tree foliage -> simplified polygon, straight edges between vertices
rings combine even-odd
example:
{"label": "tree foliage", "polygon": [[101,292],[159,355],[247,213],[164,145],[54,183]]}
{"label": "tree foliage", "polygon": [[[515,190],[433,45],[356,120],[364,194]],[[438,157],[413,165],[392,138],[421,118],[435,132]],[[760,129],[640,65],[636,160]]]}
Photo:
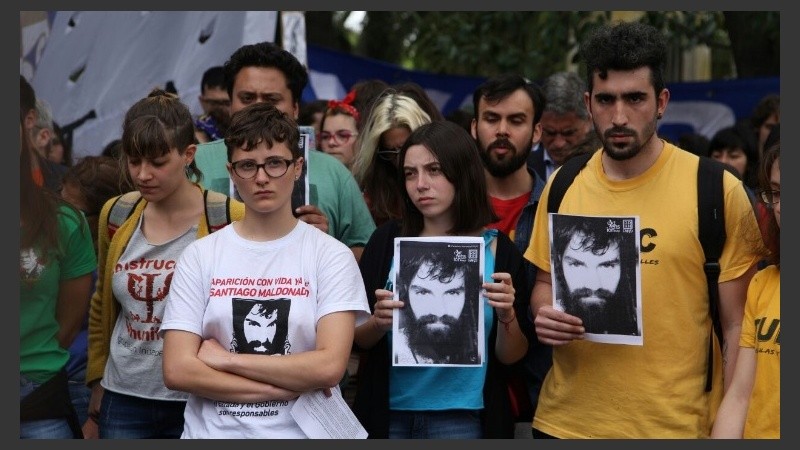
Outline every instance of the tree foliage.
{"label": "tree foliage", "polygon": [[[509,71],[523,74],[533,79],[540,79],[556,71],[575,69],[572,65],[579,62],[578,45],[594,27],[611,20],[611,11],[500,11],[496,12],[370,11],[366,16],[362,32],[354,40],[353,52],[358,55],[404,65],[409,68],[444,74],[487,77]],[[665,31],[675,55],[701,44],[708,46],[717,59],[721,58],[730,63],[714,65],[721,68],[712,75],[717,78],[764,76],[778,76],[780,67],[779,44],[780,39],[779,12],[657,11],[643,13],[640,20]],[[309,32],[309,43],[341,49],[345,11],[329,30],[332,34],[317,41]],[[672,70],[673,75],[679,76],[680,70]],[[308,16],[320,13],[307,11]],[[672,64],[680,64],[676,57]]]}
{"label": "tree foliage", "polygon": [[417,68],[437,73],[489,76],[511,71],[522,73],[532,78],[543,77],[554,71],[564,69],[576,39],[595,20],[589,12],[494,12],[488,13],[476,12],[451,13],[447,12],[431,12],[412,16],[411,29],[415,31],[408,38],[408,51]]}

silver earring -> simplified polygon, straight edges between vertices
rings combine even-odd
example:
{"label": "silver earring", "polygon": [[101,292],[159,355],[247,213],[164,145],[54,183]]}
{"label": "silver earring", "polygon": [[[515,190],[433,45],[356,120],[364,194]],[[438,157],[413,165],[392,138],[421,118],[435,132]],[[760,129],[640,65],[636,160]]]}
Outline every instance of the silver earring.
{"label": "silver earring", "polygon": [[191,167],[188,163],[184,168],[185,172],[185,176],[190,179],[191,179],[192,172]]}

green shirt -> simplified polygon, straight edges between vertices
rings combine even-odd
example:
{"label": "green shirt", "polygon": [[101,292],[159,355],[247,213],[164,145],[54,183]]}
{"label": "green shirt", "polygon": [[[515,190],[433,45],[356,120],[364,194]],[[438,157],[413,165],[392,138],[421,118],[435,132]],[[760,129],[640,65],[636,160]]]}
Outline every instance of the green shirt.
{"label": "green shirt", "polygon": [[63,204],[58,211],[59,241],[62,251],[52,253],[48,259],[47,264],[42,264],[41,249],[31,248],[22,250],[20,256],[20,373],[34,382],[43,383],[57,373],[66,363],[69,357],[68,350],[60,347],[57,337],[59,325],[56,319],[56,311],[60,281],[79,277],[90,273],[96,269],[97,261],[90,231],[86,221],[82,214]]}

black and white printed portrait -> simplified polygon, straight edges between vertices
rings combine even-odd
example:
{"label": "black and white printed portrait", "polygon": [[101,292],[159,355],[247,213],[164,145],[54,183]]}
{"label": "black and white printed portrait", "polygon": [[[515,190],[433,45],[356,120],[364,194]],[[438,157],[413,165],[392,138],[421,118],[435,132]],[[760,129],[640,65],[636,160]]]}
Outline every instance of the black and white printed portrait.
{"label": "black and white printed portrait", "polygon": [[[482,282],[481,262],[466,258],[467,251],[463,245],[454,246],[444,242],[425,242],[405,241],[400,243],[400,262],[397,282],[399,298],[407,303],[398,312],[398,332],[394,337],[395,364],[480,365],[483,352],[479,352],[479,324],[481,303],[480,290]],[[471,254],[476,255],[477,243]]]}
{"label": "black and white printed portrait", "polygon": [[554,307],[582,319],[586,333],[641,336],[637,277],[639,264],[638,238],[639,234],[635,218],[605,217],[591,217],[551,214],[551,256],[554,290]]}
{"label": "black and white printed portrait", "polygon": [[300,138],[299,145],[304,158],[303,166],[300,177],[296,180],[293,188],[291,202],[293,214],[297,208],[311,203],[309,195],[310,195],[307,176],[308,172],[309,147],[313,134],[313,127],[300,126]]}
{"label": "black and white printed portrait", "polygon": [[234,298],[232,302],[233,314],[233,336],[232,347],[237,353],[260,354],[286,354],[288,327],[288,319],[291,301],[287,298],[264,300]]}

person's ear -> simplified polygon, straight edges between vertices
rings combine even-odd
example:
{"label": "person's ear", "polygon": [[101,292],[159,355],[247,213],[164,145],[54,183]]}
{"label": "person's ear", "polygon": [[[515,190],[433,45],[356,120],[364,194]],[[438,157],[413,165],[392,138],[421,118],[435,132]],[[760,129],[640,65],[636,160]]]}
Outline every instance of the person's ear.
{"label": "person's ear", "polygon": [[591,97],[589,92],[587,91],[588,92],[584,92],[584,102],[586,109],[589,114],[589,118],[590,122],[592,120]]}
{"label": "person's ear", "polygon": [[659,119],[663,117],[670,97],[670,93],[668,89],[664,88],[659,94],[657,98],[657,116]]}
{"label": "person's ear", "polygon": [[299,102],[295,101],[292,105],[291,117],[296,121],[298,119],[300,107],[299,106]]}
{"label": "person's ear", "polygon": [[197,149],[197,145],[195,144],[189,144],[184,151],[183,155],[184,159],[184,165],[189,165],[194,161],[194,157]]}
{"label": "person's ear", "polygon": [[532,137],[531,147],[535,146],[540,142],[542,134],[542,126],[540,122],[534,125]]}

